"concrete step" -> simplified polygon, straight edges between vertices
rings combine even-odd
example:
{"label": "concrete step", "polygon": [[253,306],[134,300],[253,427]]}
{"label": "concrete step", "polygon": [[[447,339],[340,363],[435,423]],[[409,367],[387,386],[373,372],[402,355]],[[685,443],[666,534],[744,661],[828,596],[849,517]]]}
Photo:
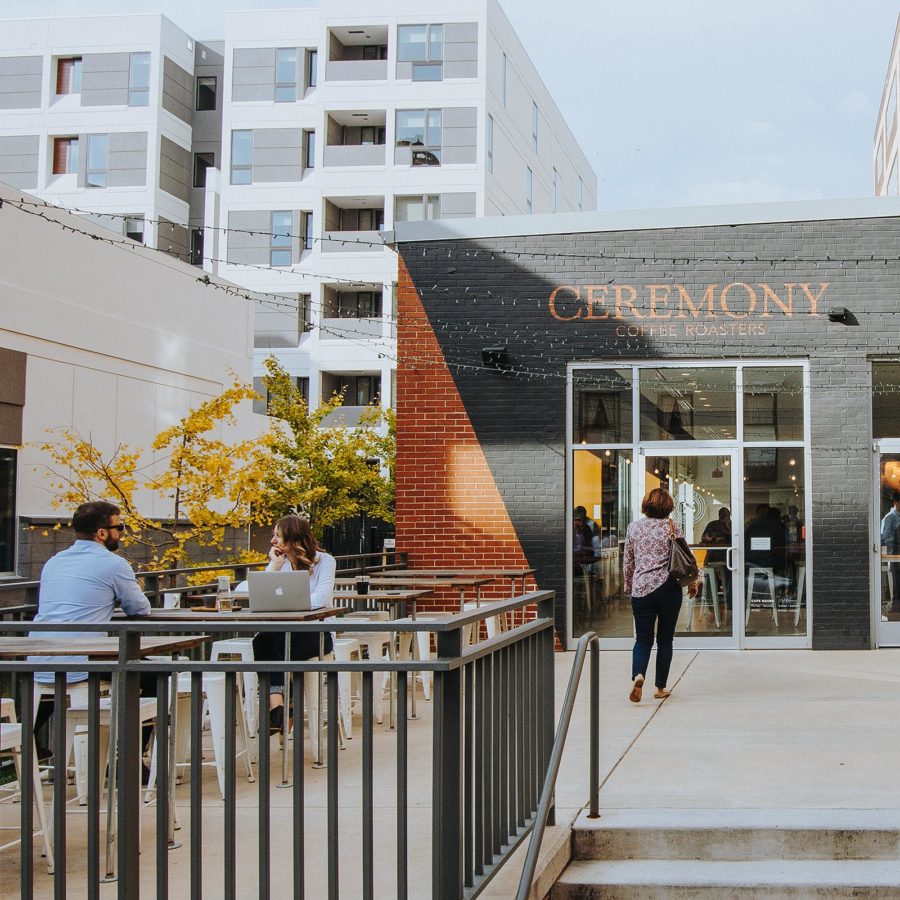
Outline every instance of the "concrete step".
{"label": "concrete step", "polygon": [[663,860],[740,861],[781,859],[808,860],[900,860],[900,810],[882,810],[648,809],[603,810],[600,819],[590,820],[583,812],[576,821],[573,837],[573,858],[580,860]]}
{"label": "concrete step", "polygon": [[900,862],[880,860],[816,860],[790,861],[768,860],[703,862],[688,860],[670,860],[645,859],[604,862],[595,860],[572,861],[550,893],[552,900],[678,900],[705,898],[753,898],[757,900],[782,900],[786,898],[896,898],[900,895]]}

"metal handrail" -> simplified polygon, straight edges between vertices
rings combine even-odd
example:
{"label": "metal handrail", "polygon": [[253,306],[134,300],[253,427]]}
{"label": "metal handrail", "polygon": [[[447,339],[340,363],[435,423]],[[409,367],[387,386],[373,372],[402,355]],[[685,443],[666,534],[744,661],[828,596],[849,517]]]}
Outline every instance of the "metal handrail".
{"label": "metal handrail", "polygon": [[586,654],[589,644],[591,652],[590,713],[589,773],[589,818],[599,818],[599,636],[594,632],[588,632],[580,637],[577,647],[547,771],[533,827],[526,858],[515,900],[527,900],[531,889],[543,837],[553,802],[554,791]]}

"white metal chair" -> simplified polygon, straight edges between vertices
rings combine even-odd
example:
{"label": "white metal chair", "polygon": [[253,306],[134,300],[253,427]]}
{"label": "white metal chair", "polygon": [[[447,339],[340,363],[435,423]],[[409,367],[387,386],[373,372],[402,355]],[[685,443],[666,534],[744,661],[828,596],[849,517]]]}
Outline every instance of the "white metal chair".
{"label": "white metal chair", "polygon": [[[22,771],[21,753],[23,737],[23,725],[17,722],[14,703],[11,698],[3,698],[0,702],[0,720],[9,718],[8,722],[0,721],[0,753],[13,755],[17,781],[20,788],[23,782],[23,776],[31,778],[34,803],[37,810],[39,829],[32,834],[40,834],[48,873],[54,874],[54,862],[50,830],[44,803],[36,750],[33,750],[32,772],[27,776]],[[22,838],[0,845],[0,850],[6,849],[18,843]]]}
{"label": "white metal chair", "polygon": [[[253,638],[237,638],[214,641],[211,647],[210,661],[214,662],[223,659],[239,659],[243,661],[254,661]],[[256,672],[243,672],[243,681],[244,713],[248,730],[251,735],[256,733],[258,725],[258,706],[256,701],[257,695],[258,677]]]}
{"label": "white metal chair", "polygon": [[[504,613],[484,619],[488,640],[501,632],[507,630],[507,615]],[[480,629],[477,624],[463,626],[463,641],[466,645],[478,642]],[[483,610],[488,609],[493,605],[489,602],[476,603],[471,601],[464,604],[463,610],[467,612],[478,609]],[[585,580],[588,586],[586,590],[590,590],[589,576],[585,576]]]}
{"label": "white metal chair", "polygon": [[774,570],[770,567],[751,566],[748,571],[747,584],[745,622],[745,628],[749,621],[752,601],[755,589],[757,578],[765,578],[767,582],[768,592],[771,602],[773,618],[776,628],[778,627],[775,581]]}

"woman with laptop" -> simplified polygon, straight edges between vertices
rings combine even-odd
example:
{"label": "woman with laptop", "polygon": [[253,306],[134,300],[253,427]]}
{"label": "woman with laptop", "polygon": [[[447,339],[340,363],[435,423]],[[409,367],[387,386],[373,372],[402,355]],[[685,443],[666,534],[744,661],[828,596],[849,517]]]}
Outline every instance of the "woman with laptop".
{"label": "woman with laptop", "polygon": [[[330,605],[334,588],[336,564],[334,557],[320,549],[307,520],[297,515],[288,515],[278,520],[274,527],[266,572],[288,571],[309,572],[310,608],[318,608]],[[285,658],[285,633],[265,632],[256,634],[253,641],[254,655],[256,660],[277,660]],[[274,733],[281,730],[284,722],[284,673],[272,673],[269,700],[270,711],[270,731]],[[290,654],[293,660],[300,661],[319,657],[319,632],[292,632]],[[324,654],[332,652],[332,638],[329,632],[324,633]]]}

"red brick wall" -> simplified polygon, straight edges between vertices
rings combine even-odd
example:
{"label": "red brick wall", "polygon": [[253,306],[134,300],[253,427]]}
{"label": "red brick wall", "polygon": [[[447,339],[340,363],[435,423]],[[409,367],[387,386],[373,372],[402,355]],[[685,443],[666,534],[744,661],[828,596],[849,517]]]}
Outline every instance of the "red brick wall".
{"label": "red brick wall", "polygon": [[[526,567],[527,562],[473,428],[403,260],[399,260],[398,323],[396,510],[397,549],[409,553],[409,567],[503,568]],[[420,602],[420,608],[458,610],[458,592],[444,591]],[[494,598],[509,597],[509,583],[505,579],[485,586],[481,595]]]}

